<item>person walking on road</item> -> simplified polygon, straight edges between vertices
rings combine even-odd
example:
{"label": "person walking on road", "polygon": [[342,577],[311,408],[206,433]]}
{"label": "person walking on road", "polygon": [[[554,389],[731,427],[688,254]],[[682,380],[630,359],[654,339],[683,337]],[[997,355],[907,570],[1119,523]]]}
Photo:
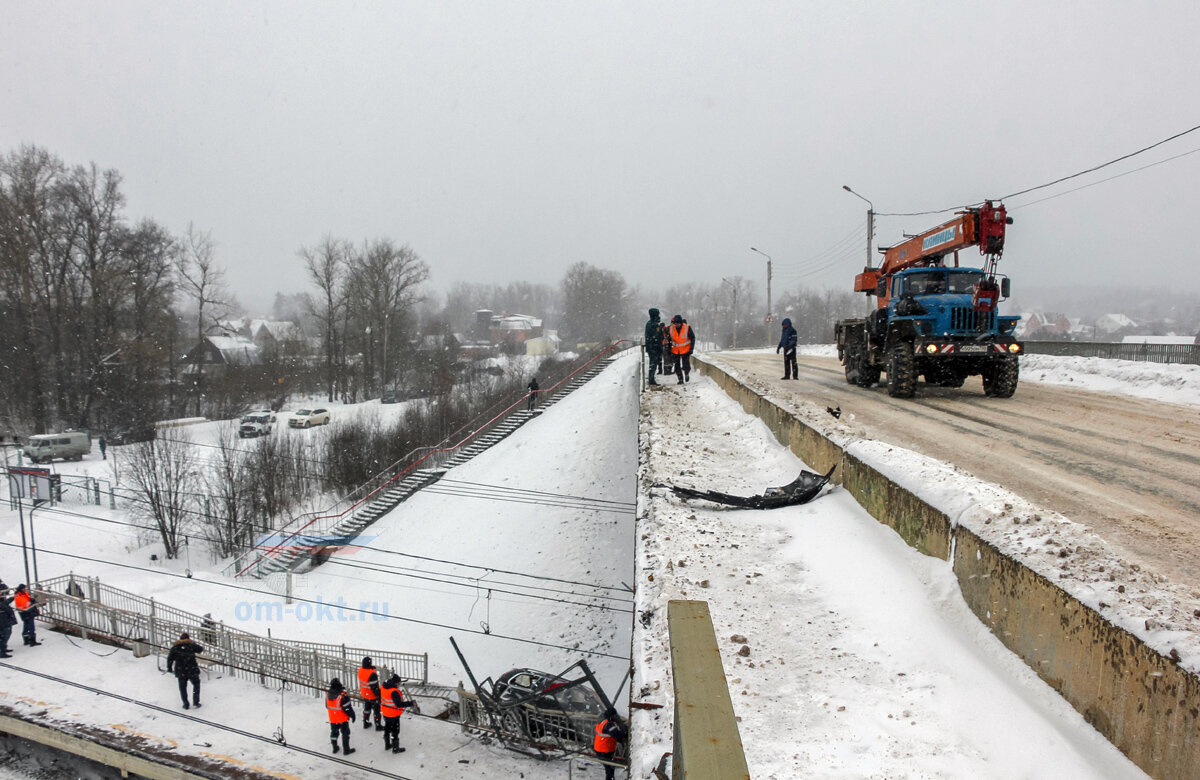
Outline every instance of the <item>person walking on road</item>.
{"label": "person walking on road", "polygon": [[11,636],[13,627],[17,624],[18,620],[12,608],[13,597],[4,583],[0,580],[0,658],[7,658],[12,656],[8,647],[8,643]]}
{"label": "person walking on road", "polygon": [[398,741],[400,718],[406,707],[415,707],[415,701],[404,699],[404,693],[400,687],[400,677],[394,673],[383,685],[381,689],[381,707],[384,719],[384,742],[385,750],[390,748],[393,753],[405,752],[406,748],[399,746]]}
{"label": "person walking on road", "polygon": [[100,436],[98,442],[99,449],[102,455],[102,459],[106,460],[107,443],[104,436]]}
{"label": "person walking on road", "polygon": [[[598,758],[608,761],[614,760],[618,745],[625,737],[626,733],[623,725],[615,710],[610,707],[605,714],[605,719],[596,724],[593,748]],[[605,780],[614,780],[615,769],[610,763],[604,763]]]}
{"label": "person walking on road", "polygon": [[656,372],[662,370],[663,352],[663,345],[665,328],[660,319],[660,311],[657,307],[648,309],[649,317],[644,330],[644,344],[649,366],[647,384],[653,386],[658,384],[655,379]]}
{"label": "person walking on road", "polygon": [[363,729],[370,729],[373,712],[375,729],[383,730],[380,711],[380,682],[379,675],[370,657],[364,657],[361,666],[356,673],[359,683],[359,693],[363,700]]}
{"label": "person walking on road", "polygon": [[[199,666],[196,656],[204,652],[204,647],[191,639],[188,633],[184,632],[172,646],[167,657],[167,671],[176,675],[183,708],[186,710],[193,706],[197,708],[201,707],[200,696],[200,673]],[[190,706],[187,691],[189,681],[192,685],[192,698]]]}
{"label": "person walking on road", "polygon": [[690,356],[694,350],[695,335],[690,326],[680,315],[676,314],[672,319],[672,325],[667,329],[670,342],[675,374],[680,385],[690,380]]}
{"label": "person walking on road", "polygon": [[36,630],[35,619],[39,614],[38,605],[29,593],[25,584],[18,584],[13,598],[13,602],[22,622],[22,635],[25,646],[36,646],[41,644],[36,638]]}
{"label": "person walking on road", "polygon": [[355,752],[354,748],[350,747],[350,733],[349,722],[357,720],[350,698],[345,693],[344,686],[338,678],[332,678],[325,699],[327,714],[330,725],[330,737],[333,753],[339,753],[338,739],[340,734],[343,754],[349,755]]}
{"label": "person walking on road", "polygon": [[782,379],[798,379],[798,372],[796,355],[797,351],[797,333],[789,318],[784,318],[781,323],[782,328],[780,341],[777,347],[777,354],[783,349],[785,373]]}

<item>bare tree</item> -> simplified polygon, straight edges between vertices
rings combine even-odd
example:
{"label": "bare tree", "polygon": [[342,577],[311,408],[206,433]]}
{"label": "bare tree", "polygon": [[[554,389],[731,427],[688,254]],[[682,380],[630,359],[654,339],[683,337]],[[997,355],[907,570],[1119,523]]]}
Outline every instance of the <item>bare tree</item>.
{"label": "bare tree", "polygon": [[626,283],[622,275],[615,271],[603,270],[581,262],[570,267],[562,280],[563,302],[563,321],[560,329],[568,339],[577,342],[598,342],[614,340],[625,332],[626,307],[625,303]]}
{"label": "bare tree", "polygon": [[347,283],[347,315],[363,359],[361,368],[365,389],[376,389],[394,382],[397,362],[396,357],[408,332],[413,309],[420,299],[420,287],[429,277],[429,268],[409,245],[398,246],[388,238],[367,242],[350,256]]}
{"label": "bare tree", "polygon": [[343,341],[338,330],[345,303],[345,286],[346,266],[350,248],[347,242],[328,235],[315,247],[299,249],[299,254],[311,279],[318,289],[320,295],[310,300],[310,312],[322,328],[322,347],[326,370],[326,380],[328,400],[334,400],[336,395],[338,356],[343,350]]}
{"label": "bare tree", "polygon": [[229,556],[246,547],[252,538],[252,526],[249,516],[250,488],[246,465],[247,456],[237,447],[236,426],[226,425],[219,430],[217,449],[217,458],[214,466],[206,471],[205,482],[208,493],[216,498],[219,512],[215,515],[206,514],[205,521],[210,538],[215,541],[217,551],[220,556]]}
{"label": "bare tree", "polygon": [[195,491],[198,486],[197,467],[194,451],[186,434],[177,431],[169,438],[160,438],[122,448],[117,455],[127,479],[139,497],[136,513],[146,517],[154,522],[164,546],[166,558],[171,559],[178,557],[183,534],[195,510]]}
{"label": "bare tree", "polygon": [[[214,244],[209,233],[199,231],[190,223],[181,243],[176,263],[179,280],[178,290],[196,306],[196,344],[203,344],[206,329],[225,315],[228,310],[228,294],[224,280],[224,271],[216,265]],[[195,390],[197,415],[202,414],[201,405],[203,390],[203,358],[197,361]]]}

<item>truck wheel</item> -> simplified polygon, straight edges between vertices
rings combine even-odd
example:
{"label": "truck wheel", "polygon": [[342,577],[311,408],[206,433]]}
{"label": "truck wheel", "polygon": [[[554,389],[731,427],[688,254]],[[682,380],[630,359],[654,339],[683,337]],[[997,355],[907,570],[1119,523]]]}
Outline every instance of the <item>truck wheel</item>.
{"label": "truck wheel", "polygon": [[912,398],[915,392],[916,372],[915,374],[916,361],[911,345],[906,342],[899,342],[892,347],[888,354],[887,383],[888,392],[891,397],[904,398]]}
{"label": "truck wheel", "polygon": [[982,376],[984,391],[987,396],[1001,398],[1010,398],[1014,394],[1018,384],[1019,374],[1019,365],[1017,357],[1005,357],[996,361],[984,371]]}
{"label": "truck wheel", "polygon": [[866,364],[866,357],[862,356],[859,361],[859,365],[856,384],[861,387],[866,388],[873,387],[879,380],[881,373],[881,369],[876,366],[870,366]]}

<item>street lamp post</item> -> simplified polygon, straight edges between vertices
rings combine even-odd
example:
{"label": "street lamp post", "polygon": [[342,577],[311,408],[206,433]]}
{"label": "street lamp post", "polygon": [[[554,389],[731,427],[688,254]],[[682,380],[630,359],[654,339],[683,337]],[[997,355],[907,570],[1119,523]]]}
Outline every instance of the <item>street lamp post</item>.
{"label": "street lamp post", "polygon": [[737,339],[737,294],[738,290],[736,282],[732,282],[728,279],[722,277],[722,282],[729,285],[732,291],[732,315],[731,319],[732,323],[732,349],[736,349]]}
{"label": "street lamp post", "polygon": [[772,258],[768,254],[750,246],[751,251],[759,254],[767,258],[767,321],[769,324],[772,320],[772,297],[771,293],[772,271]]}
{"label": "street lamp post", "polygon": [[868,211],[867,232],[867,259],[866,268],[872,268],[872,248],[873,226],[874,214],[873,205],[871,201],[853,190],[847,185],[843,185],[844,190],[867,202],[869,207]]}

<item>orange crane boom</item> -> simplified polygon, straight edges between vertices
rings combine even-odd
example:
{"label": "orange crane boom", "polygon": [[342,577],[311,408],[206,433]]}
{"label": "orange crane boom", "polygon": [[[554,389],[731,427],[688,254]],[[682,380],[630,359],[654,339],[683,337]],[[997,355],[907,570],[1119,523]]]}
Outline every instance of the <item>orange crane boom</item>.
{"label": "orange crane boom", "polygon": [[944,255],[972,246],[978,246],[981,254],[988,256],[989,272],[994,272],[994,266],[1003,251],[1006,225],[1012,223],[1003,204],[995,205],[988,201],[978,208],[966,209],[950,221],[910,238],[898,245],[883,250],[884,260],[879,268],[867,268],[855,278],[854,292],[875,293],[880,279],[910,268],[943,264]]}

